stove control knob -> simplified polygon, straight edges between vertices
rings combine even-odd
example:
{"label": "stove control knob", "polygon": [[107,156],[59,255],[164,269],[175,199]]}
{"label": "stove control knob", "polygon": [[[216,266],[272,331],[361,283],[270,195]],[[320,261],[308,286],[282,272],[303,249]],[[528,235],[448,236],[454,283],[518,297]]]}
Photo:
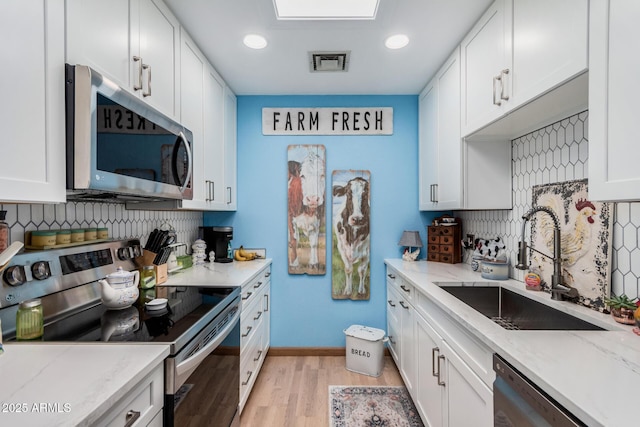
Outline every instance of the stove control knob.
{"label": "stove control knob", "polygon": [[15,265],[17,266],[12,266],[7,268],[4,273],[4,278],[5,282],[11,286],[18,286],[24,284],[26,280],[26,278],[23,266],[19,266]]}
{"label": "stove control knob", "polygon": [[117,250],[117,256],[120,260],[124,261],[132,258],[132,249],[129,247],[122,247]]}
{"label": "stove control knob", "polygon": [[49,264],[45,261],[40,261],[32,264],[31,269],[34,278],[38,280],[44,280],[51,276],[51,272],[49,266]]}

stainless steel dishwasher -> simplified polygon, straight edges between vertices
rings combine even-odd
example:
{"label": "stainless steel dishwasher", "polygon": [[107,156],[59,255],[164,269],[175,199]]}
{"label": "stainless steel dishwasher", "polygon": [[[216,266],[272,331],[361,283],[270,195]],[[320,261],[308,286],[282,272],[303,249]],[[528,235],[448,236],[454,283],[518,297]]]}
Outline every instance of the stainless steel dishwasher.
{"label": "stainless steel dishwasher", "polygon": [[494,427],[544,427],[587,426],[569,412],[498,355],[494,353],[493,366],[496,376],[493,389],[494,395]]}

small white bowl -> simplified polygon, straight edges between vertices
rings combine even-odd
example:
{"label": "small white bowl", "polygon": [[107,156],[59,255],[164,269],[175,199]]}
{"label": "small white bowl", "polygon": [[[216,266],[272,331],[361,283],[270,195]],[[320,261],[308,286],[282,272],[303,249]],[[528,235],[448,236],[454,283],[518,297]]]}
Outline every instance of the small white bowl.
{"label": "small white bowl", "polygon": [[165,298],[157,298],[145,303],[145,306],[147,310],[160,310],[166,308],[168,300]]}

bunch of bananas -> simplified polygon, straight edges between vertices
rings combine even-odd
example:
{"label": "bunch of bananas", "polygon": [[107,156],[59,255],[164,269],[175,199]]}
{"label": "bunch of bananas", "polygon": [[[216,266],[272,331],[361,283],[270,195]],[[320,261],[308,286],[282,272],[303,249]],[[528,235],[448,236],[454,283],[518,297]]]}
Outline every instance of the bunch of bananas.
{"label": "bunch of bananas", "polygon": [[238,250],[235,251],[234,258],[237,261],[248,261],[256,259],[261,257],[255,252],[252,252],[244,250],[243,246],[240,246]]}

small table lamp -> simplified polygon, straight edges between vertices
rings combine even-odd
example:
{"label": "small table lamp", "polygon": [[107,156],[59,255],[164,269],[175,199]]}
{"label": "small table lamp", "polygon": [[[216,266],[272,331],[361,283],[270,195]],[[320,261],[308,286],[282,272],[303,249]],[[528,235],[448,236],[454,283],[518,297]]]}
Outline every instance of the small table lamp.
{"label": "small table lamp", "polygon": [[[406,261],[415,261],[419,255],[420,249],[423,245],[418,231],[408,231],[404,230],[401,239],[397,245],[407,247],[404,252],[402,258]],[[414,252],[412,248],[417,248]]]}

